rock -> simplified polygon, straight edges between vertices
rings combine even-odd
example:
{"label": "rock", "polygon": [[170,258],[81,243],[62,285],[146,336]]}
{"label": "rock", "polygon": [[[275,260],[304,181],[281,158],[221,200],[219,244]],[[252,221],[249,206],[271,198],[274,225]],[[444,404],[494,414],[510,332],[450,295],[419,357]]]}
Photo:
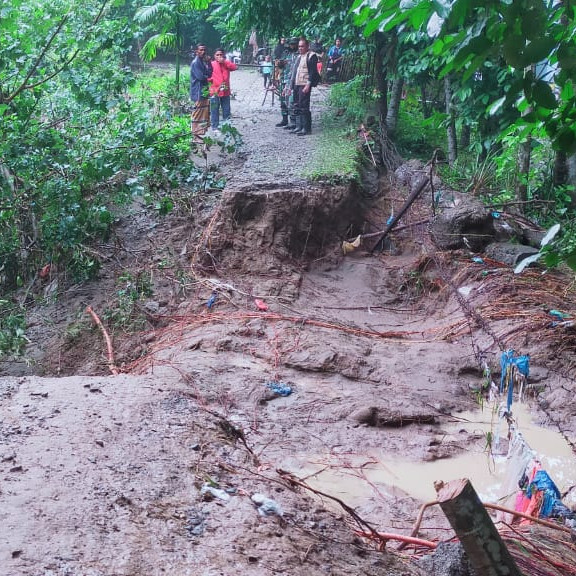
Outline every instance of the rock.
{"label": "rock", "polygon": [[522,229],[522,241],[523,243],[538,249],[541,247],[541,242],[545,235],[547,231],[541,230]]}
{"label": "rock", "polygon": [[388,427],[397,428],[412,424],[433,424],[437,422],[435,414],[417,413],[405,413],[385,407],[379,406],[361,407],[351,414],[350,418],[361,424],[365,424],[371,427]]}
{"label": "rock", "polygon": [[491,212],[478,200],[471,196],[453,192],[454,201],[432,220],[430,227],[430,232],[437,247],[441,250],[450,250],[462,248],[467,248],[473,251],[480,251],[495,238],[494,222]]}
{"label": "rock", "polygon": [[434,553],[425,556],[417,562],[419,566],[429,574],[437,576],[475,576],[469,564],[467,557],[461,544],[454,542],[440,542]]}
{"label": "rock", "polygon": [[512,266],[516,266],[521,260],[538,252],[538,249],[525,245],[506,242],[496,242],[488,245],[485,249],[486,256],[501,263]]}

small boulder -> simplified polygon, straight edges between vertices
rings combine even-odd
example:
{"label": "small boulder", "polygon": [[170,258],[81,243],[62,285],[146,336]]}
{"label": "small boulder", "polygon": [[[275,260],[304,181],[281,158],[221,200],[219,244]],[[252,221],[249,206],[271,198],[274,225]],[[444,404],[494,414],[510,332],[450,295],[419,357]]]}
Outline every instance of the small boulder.
{"label": "small boulder", "polygon": [[430,226],[431,235],[437,247],[441,250],[450,250],[466,248],[476,252],[483,250],[486,245],[493,241],[496,233],[492,214],[477,198],[451,191],[450,196],[453,201],[446,205],[442,212],[435,217]]}

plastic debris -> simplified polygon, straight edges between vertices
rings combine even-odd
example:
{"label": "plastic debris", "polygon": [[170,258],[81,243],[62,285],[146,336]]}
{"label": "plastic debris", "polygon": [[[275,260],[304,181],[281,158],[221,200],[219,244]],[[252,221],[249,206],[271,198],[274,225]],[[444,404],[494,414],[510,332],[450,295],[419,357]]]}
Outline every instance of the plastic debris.
{"label": "plastic debris", "polygon": [[283,516],[283,512],[279,504],[275,501],[259,493],[256,493],[252,495],[251,499],[257,507],[259,514],[263,516],[273,516],[271,515]]}
{"label": "plastic debris", "polygon": [[528,465],[518,484],[520,489],[516,497],[515,509],[535,517],[546,518],[553,518],[574,519],[576,516],[562,501],[561,493],[547,471],[542,468],[539,460],[532,460]]}
{"label": "plastic debris", "polygon": [[351,242],[345,241],[343,241],[342,246],[343,254],[345,255],[351,252],[352,252],[361,245],[361,241],[362,241],[361,235],[358,235],[355,240]]}
{"label": "plastic debris", "polygon": [[529,355],[519,356],[515,356],[515,352],[512,348],[502,353],[501,360],[501,372],[500,393],[507,389],[507,410],[509,413],[513,399],[513,389],[516,382],[519,386],[519,395],[522,399],[523,388],[529,375]]}
{"label": "plastic debris", "polygon": [[554,309],[549,311],[549,314],[563,320],[564,319],[571,318],[571,315]]}
{"label": "plastic debris", "polygon": [[396,216],[392,215],[387,219],[386,224],[388,226],[390,226],[394,221]]}
{"label": "plastic debris", "polygon": [[216,488],[205,483],[201,490],[201,494],[205,499],[210,500],[216,498],[224,501],[228,501],[230,499],[230,495],[224,490]]}
{"label": "plastic debris", "polygon": [[270,381],[265,384],[271,391],[280,396],[288,396],[293,392],[292,387],[280,381]]}
{"label": "plastic debris", "polygon": [[268,311],[268,305],[263,301],[259,299],[254,299],[254,302],[259,311]]}
{"label": "plastic debris", "polygon": [[218,292],[213,292],[212,294],[206,303],[206,305],[208,309],[212,309],[216,302],[218,294],[216,293]]}
{"label": "plastic debris", "polygon": [[474,263],[483,264],[484,264],[484,260],[480,257],[474,257],[471,259]]}
{"label": "plastic debris", "polygon": [[500,212],[494,211],[493,210],[492,214],[491,214],[494,219],[499,219],[501,215]]}
{"label": "plastic debris", "polygon": [[459,288],[458,287],[458,292],[464,296],[466,297],[469,296],[472,290],[472,287],[470,286],[464,286]]}

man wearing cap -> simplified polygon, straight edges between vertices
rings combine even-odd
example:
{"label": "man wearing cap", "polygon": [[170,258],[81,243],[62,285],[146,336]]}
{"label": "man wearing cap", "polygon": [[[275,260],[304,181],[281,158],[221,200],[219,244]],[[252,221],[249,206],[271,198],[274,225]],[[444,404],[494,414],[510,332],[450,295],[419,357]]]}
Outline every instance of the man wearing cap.
{"label": "man wearing cap", "polygon": [[294,113],[296,120],[296,129],[292,132],[300,136],[311,134],[311,122],[310,99],[312,87],[317,85],[319,81],[319,75],[317,66],[318,60],[317,54],[309,50],[309,42],[305,37],[301,37],[298,42],[298,49],[299,55],[296,60],[293,67],[290,83],[290,87],[293,97],[294,109]]}
{"label": "man wearing cap", "polygon": [[296,126],[292,108],[292,97],[289,90],[290,81],[293,65],[297,57],[297,51],[298,39],[294,37],[289,39],[288,46],[284,51],[280,60],[276,60],[275,64],[280,70],[279,85],[278,87],[280,95],[280,103],[282,119],[276,126],[294,130]]}

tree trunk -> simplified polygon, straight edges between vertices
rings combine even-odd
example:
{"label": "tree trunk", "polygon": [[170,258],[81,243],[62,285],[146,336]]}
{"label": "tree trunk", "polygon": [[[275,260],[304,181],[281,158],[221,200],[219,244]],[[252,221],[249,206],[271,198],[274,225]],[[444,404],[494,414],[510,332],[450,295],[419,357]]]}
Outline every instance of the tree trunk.
{"label": "tree trunk", "polygon": [[386,119],[386,126],[389,137],[393,137],[396,131],[400,106],[402,101],[402,96],[404,85],[404,78],[397,78],[394,82],[391,90],[391,94]]}
{"label": "tree trunk", "polygon": [[422,113],[425,119],[430,118],[431,114],[430,108],[428,104],[428,98],[427,87],[426,82],[422,81],[420,84],[421,99]]}
{"label": "tree trunk", "polygon": [[180,8],[178,4],[177,9],[178,11],[176,17],[175,34],[176,32],[176,90],[176,94],[179,95],[180,81],[180,51],[182,42],[181,41],[181,31],[179,10]]}
{"label": "tree trunk", "polygon": [[445,110],[448,117],[447,133],[448,145],[448,160],[450,167],[454,164],[457,158],[457,138],[455,122],[454,109],[452,103],[452,97],[453,95],[450,75],[446,75],[444,79],[445,105]]}
{"label": "tree trunk", "polygon": [[384,59],[384,55],[387,43],[385,34],[377,31],[374,36],[376,44],[375,51],[375,62],[374,69],[376,85],[379,95],[377,102],[378,113],[382,126],[385,126],[385,120],[387,116],[387,94],[388,90],[387,73],[386,65]]}
{"label": "tree trunk", "polygon": [[471,129],[470,125],[466,124],[465,123],[462,127],[460,135],[460,149],[464,149],[468,147],[470,145],[471,135]]}
{"label": "tree trunk", "polygon": [[518,161],[518,176],[516,188],[516,197],[518,201],[525,202],[528,200],[528,181],[530,168],[532,140],[530,133],[524,142],[519,146]]}
{"label": "tree trunk", "polygon": [[555,154],[553,172],[553,182],[554,186],[565,186],[568,182],[568,168],[567,155],[563,150],[558,150]]}
{"label": "tree trunk", "polygon": [[469,480],[463,479],[452,481],[446,484],[441,484],[438,490],[438,501],[442,509],[461,542],[475,574],[483,576],[522,576],[515,562]]}

